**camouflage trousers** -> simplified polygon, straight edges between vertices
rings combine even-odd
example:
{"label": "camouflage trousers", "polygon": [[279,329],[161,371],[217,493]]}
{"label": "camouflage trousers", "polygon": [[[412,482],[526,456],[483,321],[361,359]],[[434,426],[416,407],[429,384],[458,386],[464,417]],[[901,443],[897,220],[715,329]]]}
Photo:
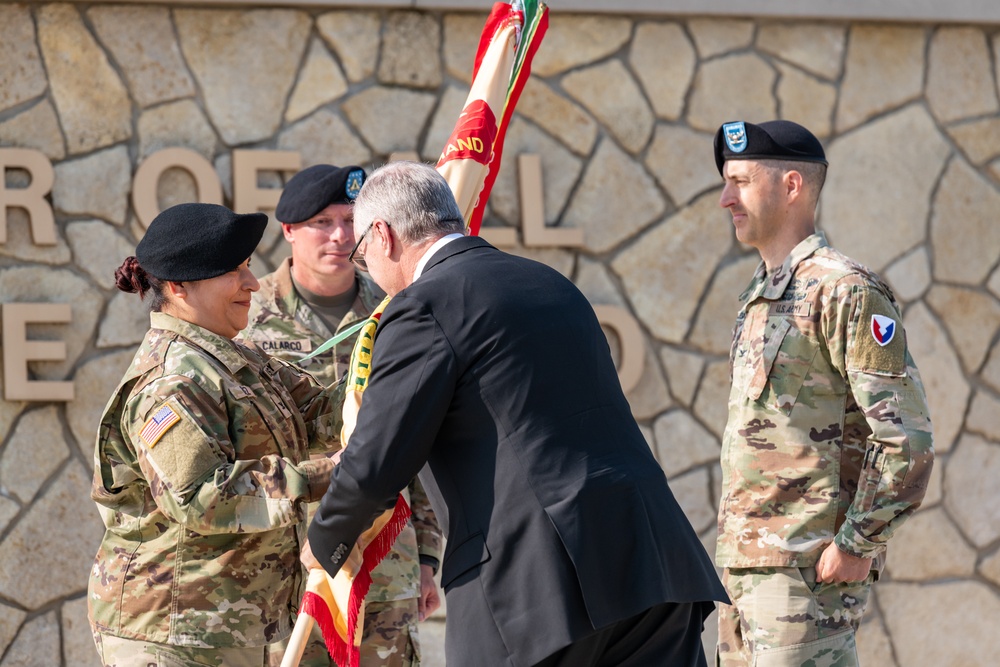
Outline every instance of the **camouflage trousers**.
{"label": "camouflage trousers", "polygon": [[720,667],[856,667],[858,663],[855,635],[867,607],[873,574],[864,581],[840,584],[816,583],[815,567],[781,568],[725,569],[723,583],[732,601],[731,605],[721,604],[719,608],[719,639],[717,663]]}
{"label": "camouflage trousers", "polygon": [[[365,606],[365,614],[359,663],[361,667],[420,667],[419,644],[417,635],[418,605],[417,597],[389,602],[368,602]],[[329,655],[318,627],[314,626],[299,667],[337,667]],[[288,642],[284,641],[269,645],[269,667],[279,667]]]}
{"label": "camouflage trousers", "polygon": [[94,638],[103,667],[189,667],[196,666],[219,667],[266,667],[266,647],[209,649],[175,646],[122,638],[105,634],[95,633]]}

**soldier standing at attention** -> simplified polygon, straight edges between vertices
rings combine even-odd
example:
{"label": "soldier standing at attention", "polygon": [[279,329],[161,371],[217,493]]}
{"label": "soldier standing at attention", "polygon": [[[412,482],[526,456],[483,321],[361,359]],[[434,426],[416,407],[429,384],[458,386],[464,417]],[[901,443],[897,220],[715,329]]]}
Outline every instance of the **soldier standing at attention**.
{"label": "soldier standing at attention", "polygon": [[[296,174],[285,186],[275,212],[292,253],[274,272],[260,279],[261,289],[253,296],[248,327],[241,335],[274,356],[293,361],[303,358],[337,333],[368,318],[385,295],[368,277],[356,271],[348,257],[354,245],[353,202],[365,179],[365,172],[358,166],[315,165]],[[372,571],[373,583],[366,600],[360,660],[362,667],[408,667],[420,665],[416,623],[432,613],[441,603],[433,577],[440,561],[441,533],[423,488],[416,479],[407,488],[413,516],[384,560]],[[329,386],[346,374],[356,335],[333,348],[304,362],[301,366]],[[329,667],[332,662],[316,626],[300,665],[304,667]],[[271,649],[271,665],[279,665],[285,649],[284,641]]]}
{"label": "soldier standing at attention", "polygon": [[931,427],[923,386],[908,349],[898,306],[889,288],[873,273],[830,247],[815,227],[815,213],[828,166],[822,146],[810,131],[789,121],[771,121],[756,125],[744,121],[723,124],[715,138],[715,160],[725,182],[719,205],[730,210],[738,241],[755,248],[763,260],[742,296],[731,349],[732,386],[721,457],[723,477],[716,564],[725,569],[723,580],[733,604],[720,608],[719,662],[720,666],[797,667],[804,665],[845,667],[858,664],[855,635],[867,605],[870,587],[884,564],[886,545],[893,533],[920,504],[928,484],[933,458]]}

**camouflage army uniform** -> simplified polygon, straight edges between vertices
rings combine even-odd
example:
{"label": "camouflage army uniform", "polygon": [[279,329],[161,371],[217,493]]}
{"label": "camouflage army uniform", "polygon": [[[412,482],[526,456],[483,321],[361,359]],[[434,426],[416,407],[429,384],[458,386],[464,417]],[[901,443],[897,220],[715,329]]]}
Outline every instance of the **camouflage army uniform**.
{"label": "camouflage army uniform", "polygon": [[[745,665],[752,653],[758,664],[853,664],[854,657],[838,655],[834,636],[853,647],[853,634],[863,614],[870,583],[882,566],[887,540],[921,502],[928,482],[933,458],[931,428],[923,387],[907,347],[899,310],[888,287],[876,275],[829,247],[819,232],[797,244],[782,266],[768,275],[762,262],[742,297],[731,349],[732,390],[721,458],[723,475],[716,562],[722,568],[733,605],[720,609],[720,664]],[[824,548],[832,541],[847,554],[875,559],[870,580],[856,584],[816,584],[814,568]],[[755,594],[786,601],[797,592],[808,598],[804,607],[762,612]],[[789,643],[805,645],[788,651]]]}
{"label": "camouflage army uniform", "polygon": [[[366,598],[366,611],[362,639],[361,664],[398,667],[419,666],[419,646],[417,638],[418,602],[420,591],[419,556],[428,556],[439,561],[441,549],[441,533],[426,495],[418,480],[414,480],[408,488],[408,498],[412,511],[412,518],[397,539],[392,550],[372,573],[373,584]],[[240,334],[272,354],[293,361],[306,355],[334,335],[295,290],[290,275],[291,260],[286,258],[276,271],[260,280],[261,288],[253,297],[248,328]],[[346,373],[355,337],[351,337],[333,349],[304,362],[302,366],[326,384],[334,383]],[[367,318],[385,296],[369,278],[358,274],[359,293],[352,307],[339,324],[339,332]],[[332,664],[318,630],[314,630],[313,638],[301,662],[303,667],[327,666]],[[277,665],[285,649],[282,644],[273,651],[272,664]]]}
{"label": "camouflage army uniform", "polygon": [[157,644],[199,649],[205,664],[222,664],[212,648],[234,654],[233,649],[257,647],[256,653],[263,657],[263,646],[288,636],[297,605],[300,582],[299,546],[305,538],[305,503],[323,497],[333,463],[328,459],[309,460],[309,453],[336,447],[341,426],[341,394],[324,389],[313,377],[284,362],[164,313],[153,312],[151,327],[103,414],[96,445],[93,496],[107,528],[93,566],[88,595],[90,618],[101,651],[100,636]]}

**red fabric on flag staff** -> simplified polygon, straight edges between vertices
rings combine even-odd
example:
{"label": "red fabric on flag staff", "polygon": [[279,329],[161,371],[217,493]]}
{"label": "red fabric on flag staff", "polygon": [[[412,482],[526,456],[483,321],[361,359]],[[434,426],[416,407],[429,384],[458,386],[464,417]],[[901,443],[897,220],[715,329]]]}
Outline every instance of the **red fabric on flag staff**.
{"label": "red fabric on flag staff", "polygon": [[548,7],[536,0],[527,0],[510,4],[497,2],[488,18],[481,37],[473,68],[473,82],[465,106],[436,166],[439,171],[452,188],[464,216],[471,235],[478,235],[486,203],[500,168],[504,137],[518,100],[530,73],[531,62],[548,27]]}
{"label": "red fabric on flag staff", "polygon": [[[486,203],[500,167],[503,139],[518,99],[530,73],[530,65],[548,25],[548,7],[537,0],[515,0],[513,4],[498,2],[494,5],[482,33],[474,64],[472,85],[464,108],[436,166],[452,189],[471,235],[478,235]],[[331,656],[340,667],[358,667],[360,640],[365,596],[371,584],[371,572],[386,555],[410,516],[409,508],[401,495],[394,509],[385,513],[360,537],[344,567],[333,579],[321,570],[311,570],[293,636],[282,662],[282,667],[295,667],[299,662],[314,618],[319,625]],[[341,440],[346,448],[354,428],[371,365],[371,352],[381,313],[389,301],[387,296],[362,329],[351,357],[344,408],[344,427]]]}
{"label": "red fabric on flag staff", "polygon": [[[358,666],[360,641],[363,618],[364,598],[372,583],[371,571],[387,555],[410,515],[410,508],[401,494],[393,510],[383,514],[364,535],[375,535],[362,550],[360,563],[356,562],[344,577],[331,577],[321,570],[311,570],[300,608],[300,617],[312,618],[319,626],[331,657],[337,665]],[[344,613],[343,590],[346,584],[347,592],[346,617]],[[350,571],[356,572],[353,577],[349,576]],[[300,650],[296,663],[301,657]],[[292,650],[290,643],[288,653]]]}

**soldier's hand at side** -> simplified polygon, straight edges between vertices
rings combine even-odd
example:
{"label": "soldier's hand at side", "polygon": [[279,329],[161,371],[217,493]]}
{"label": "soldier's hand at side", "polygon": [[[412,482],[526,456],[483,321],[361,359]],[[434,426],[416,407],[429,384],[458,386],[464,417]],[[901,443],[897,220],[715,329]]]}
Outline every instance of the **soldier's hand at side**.
{"label": "soldier's hand at side", "polygon": [[317,561],[312,552],[309,542],[307,541],[303,544],[300,556],[300,561],[307,570],[316,569],[322,569],[321,564]]}
{"label": "soldier's hand at side", "polygon": [[830,543],[824,550],[816,566],[816,581],[826,583],[838,583],[860,581],[868,577],[874,559],[854,556],[846,553],[839,549],[835,543]]}
{"label": "soldier's hand at side", "polygon": [[440,607],[440,595],[435,581],[433,568],[429,565],[421,564],[420,567],[420,595],[418,604],[419,620],[422,621],[431,615],[434,611]]}

